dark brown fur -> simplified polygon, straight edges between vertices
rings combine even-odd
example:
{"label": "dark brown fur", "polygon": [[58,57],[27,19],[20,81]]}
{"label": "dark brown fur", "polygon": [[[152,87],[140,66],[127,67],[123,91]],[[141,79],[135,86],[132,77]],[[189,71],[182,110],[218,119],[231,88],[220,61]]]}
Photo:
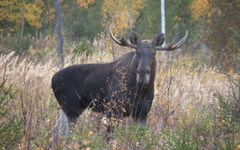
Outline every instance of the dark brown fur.
{"label": "dark brown fur", "polygon": [[[52,87],[56,98],[61,108],[67,116],[71,121],[75,121],[78,117],[86,108],[91,107],[94,111],[98,112],[107,113],[108,117],[112,117],[113,113],[115,117],[126,116],[132,116],[137,123],[140,122],[145,124],[147,117],[147,115],[150,110],[153,98],[154,90],[154,83],[156,63],[154,58],[153,62],[151,66],[151,81],[147,84],[138,84],[136,81],[136,69],[138,64],[137,59],[136,52],[131,52],[124,55],[117,60],[113,62],[104,64],[88,64],[74,65],[66,68],[58,72],[53,76],[52,81]],[[117,104],[120,108],[113,108],[107,104],[113,105]]]}

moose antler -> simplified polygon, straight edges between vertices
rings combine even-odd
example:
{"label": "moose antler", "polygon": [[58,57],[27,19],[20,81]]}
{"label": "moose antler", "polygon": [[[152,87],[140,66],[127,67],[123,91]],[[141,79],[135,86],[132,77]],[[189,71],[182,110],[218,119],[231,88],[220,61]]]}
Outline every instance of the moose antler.
{"label": "moose antler", "polygon": [[157,49],[155,50],[166,51],[171,51],[176,49],[180,47],[186,40],[188,36],[188,32],[187,30],[184,36],[180,41],[175,44],[174,45],[175,41],[174,39],[171,43],[172,44],[168,44],[170,45],[164,47],[158,46],[154,47]]}
{"label": "moose antler", "polygon": [[114,42],[121,46],[125,46],[133,48],[135,48],[136,50],[137,46],[138,45],[133,45],[127,42],[127,40],[123,37],[119,40],[114,37],[112,31],[111,26],[110,24],[109,29],[110,36]]}

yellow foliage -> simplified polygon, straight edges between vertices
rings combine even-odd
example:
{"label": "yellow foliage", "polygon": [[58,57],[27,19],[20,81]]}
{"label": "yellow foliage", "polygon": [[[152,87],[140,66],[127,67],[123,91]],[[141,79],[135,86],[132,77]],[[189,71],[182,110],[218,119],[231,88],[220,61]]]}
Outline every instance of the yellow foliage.
{"label": "yellow foliage", "polygon": [[88,4],[94,4],[95,2],[95,0],[87,0]]}
{"label": "yellow foliage", "polygon": [[84,140],[83,143],[85,145],[87,145],[91,143],[89,140]]}
{"label": "yellow foliage", "polygon": [[191,6],[192,15],[194,20],[200,19],[198,18],[201,16],[206,15],[210,15],[208,11],[207,10],[209,9],[210,5],[208,1],[209,0],[194,0]]}
{"label": "yellow foliage", "polygon": [[[139,14],[139,12],[138,10],[143,8],[144,6],[143,2],[142,0],[136,1],[130,1],[124,0],[120,1],[110,0],[104,0],[104,3],[102,7],[102,11],[104,18],[104,20],[110,24],[110,23],[116,25],[117,30],[118,32],[117,34],[121,33],[127,29],[128,27],[132,25],[136,18]],[[104,24],[105,26],[105,21]]]}
{"label": "yellow foliage", "polygon": [[90,137],[94,134],[93,131],[91,131],[88,133],[88,137]]}
{"label": "yellow foliage", "polygon": [[[123,1],[111,0],[104,0],[103,6],[102,7],[103,21],[103,25],[106,29],[111,23],[113,31],[113,33],[117,36],[115,37],[122,36],[124,32],[125,31],[130,27],[132,27],[133,23],[139,14],[139,12],[138,10],[143,8],[144,7],[143,0],[135,1],[121,0]],[[109,50],[112,49],[111,46],[108,46]],[[108,43],[110,41],[111,41],[109,37]]]}
{"label": "yellow foliage", "polygon": [[16,0],[10,0],[6,1],[0,1],[0,8],[1,6],[0,13],[0,21],[5,20],[12,22],[14,25],[7,28],[8,31],[12,32],[14,31],[21,26],[23,20],[30,24],[32,26],[34,26],[38,28],[41,27],[40,19],[39,19],[42,12],[41,7],[41,2],[39,1],[32,2]]}
{"label": "yellow foliage", "polygon": [[38,27],[38,28],[41,27],[41,22],[38,21],[40,21],[39,19],[42,12],[41,8],[38,7],[38,3],[29,3],[25,5],[25,7],[26,13],[25,11],[24,17],[26,20],[30,25]]}
{"label": "yellow foliage", "polygon": [[49,142],[52,142],[53,140],[53,138],[51,136],[49,139]]}
{"label": "yellow foliage", "polygon": [[89,3],[90,4],[94,4],[95,2],[95,0],[77,0],[77,2],[80,6],[81,7],[88,8]]}
{"label": "yellow foliage", "polygon": [[21,144],[18,144],[18,148],[16,149],[20,150],[24,150],[25,149],[25,145],[23,143],[19,143]]}
{"label": "yellow foliage", "polygon": [[38,150],[44,150],[44,148],[40,147],[36,147],[33,149]]}
{"label": "yellow foliage", "polygon": [[112,146],[113,150],[120,150],[119,145],[118,147],[118,142],[116,140],[113,144],[113,148]]}

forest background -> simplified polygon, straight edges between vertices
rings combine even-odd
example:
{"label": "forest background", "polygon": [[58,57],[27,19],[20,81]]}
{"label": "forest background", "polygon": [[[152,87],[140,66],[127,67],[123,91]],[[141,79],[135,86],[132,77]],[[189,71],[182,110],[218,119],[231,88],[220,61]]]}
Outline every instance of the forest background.
{"label": "forest background", "polygon": [[[239,77],[240,61],[240,0],[165,0],[166,22],[166,45],[174,39],[179,40],[188,29],[189,35],[188,39],[182,48],[174,52],[168,52],[164,57],[158,52],[158,71],[155,84],[156,88],[154,103],[148,122],[148,126],[141,128],[130,125],[131,120],[126,119],[123,124],[128,124],[118,128],[114,134],[115,141],[109,144],[104,141],[104,129],[99,129],[98,126],[105,127],[103,122],[96,123],[95,119],[105,117],[89,111],[80,118],[77,127],[68,138],[67,145],[63,139],[58,148],[83,149],[172,149],[240,149],[240,81]],[[2,80],[0,88],[0,131],[3,135],[0,140],[0,148],[7,149],[43,149],[52,141],[51,137],[47,136],[56,122],[58,106],[50,87],[51,76],[58,70],[56,34],[55,28],[57,19],[53,0],[1,0],[0,5],[0,63],[1,71],[0,76]],[[108,36],[108,28],[111,23],[115,37],[128,36],[131,31],[137,31],[143,39],[150,39],[161,32],[161,8],[160,0],[80,0],[59,0],[62,12],[62,24],[64,67],[78,63],[91,63],[108,62],[117,58],[130,49],[120,47],[113,44]]]}

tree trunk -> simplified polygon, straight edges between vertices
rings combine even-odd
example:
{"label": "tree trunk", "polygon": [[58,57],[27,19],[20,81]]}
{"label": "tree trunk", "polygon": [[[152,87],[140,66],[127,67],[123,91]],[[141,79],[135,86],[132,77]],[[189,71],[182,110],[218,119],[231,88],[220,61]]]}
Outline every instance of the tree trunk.
{"label": "tree trunk", "polygon": [[[203,41],[202,38],[203,40],[203,34],[201,34],[199,35],[200,41],[200,49],[203,50],[206,57],[208,61],[208,65],[212,66],[211,60],[209,54],[207,50],[206,45]],[[203,28],[203,30],[204,30],[204,29]]]}
{"label": "tree trunk", "polygon": [[[165,0],[161,0],[161,31],[164,35],[165,33]],[[166,53],[164,50],[162,53],[162,56],[160,57],[164,58]],[[165,40],[162,46],[164,47],[165,45]]]}
{"label": "tree trunk", "polygon": [[24,18],[25,14],[25,10],[22,17],[21,30],[21,40],[23,37],[24,29],[25,19]]}
{"label": "tree trunk", "polygon": [[210,58],[205,44],[203,41],[200,41],[200,48],[203,50],[206,57],[208,61],[208,63],[211,67],[212,66]]}
{"label": "tree trunk", "polygon": [[61,10],[59,0],[54,0],[56,12],[57,21],[56,26],[57,43],[57,47],[58,57],[59,65],[58,63],[59,67],[59,69],[62,69],[64,65],[63,50],[63,39],[61,29],[62,25],[62,21]]}
{"label": "tree trunk", "polygon": [[71,47],[72,46],[71,42],[72,44],[72,20],[73,22],[72,17],[72,12],[71,9],[69,13],[68,24],[68,29],[69,27],[68,31],[69,29],[68,34],[68,45]]}
{"label": "tree trunk", "polygon": [[129,25],[129,30],[132,30],[133,26],[133,0],[130,0],[130,7],[131,7],[129,11],[130,12]]}

